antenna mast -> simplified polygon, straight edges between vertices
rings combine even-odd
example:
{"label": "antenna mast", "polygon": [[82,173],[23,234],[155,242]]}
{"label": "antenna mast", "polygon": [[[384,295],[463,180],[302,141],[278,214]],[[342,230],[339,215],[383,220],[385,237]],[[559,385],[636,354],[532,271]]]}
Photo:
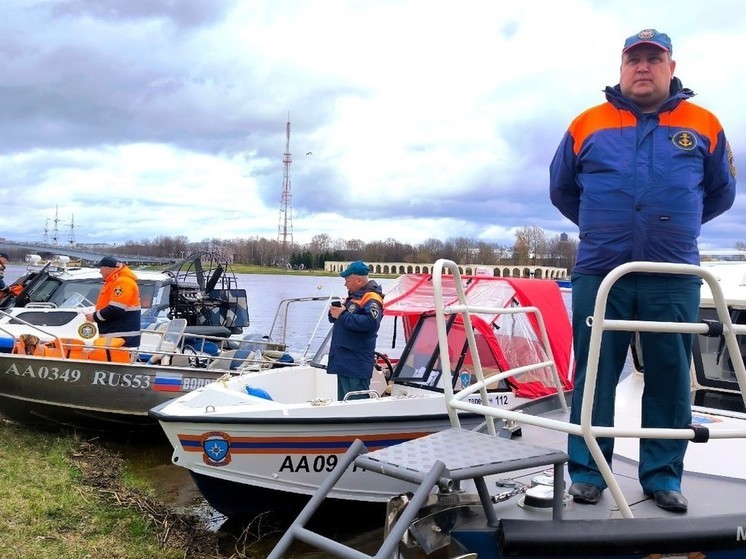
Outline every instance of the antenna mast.
{"label": "antenna mast", "polygon": [[75,246],[75,233],[74,214],[72,214],[71,217],[70,227],[69,238],[68,242],[71,247]]}
{"label": "antenna mast", "polygon": [[288,121],[286,127],[286,146],[283,159],[284,169],[283,185],[280,203],[278,233],[278,242],[281,248],[281,265],[287,266],[289,259],[289,250],[291,250],[293,245],[292,220],[292,215],[290,169],[292,158],[290,151],[290,117],[288,112]]}
{"label": "antenna mast", "polygon": [[53,232],[52,241],[53,246],[59,246],[59,223],[58,210],[58,206],[56,206],[55,215],[53,222],[54,224]]}

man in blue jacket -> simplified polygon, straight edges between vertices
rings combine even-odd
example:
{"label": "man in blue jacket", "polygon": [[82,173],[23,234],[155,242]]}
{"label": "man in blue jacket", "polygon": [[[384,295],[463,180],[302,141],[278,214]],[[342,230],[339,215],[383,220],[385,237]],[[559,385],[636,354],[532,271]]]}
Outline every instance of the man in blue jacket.
{"label": "man in blue jacket", "polygon": [[[695,95],[676,78],[670,36],[650,28],[628,38],[623,46],[619,85],[605,88],[607,102],[579,114],[567,130],[550,166],[550,198],[561,213],[580,228],[577,260],[572,276],[573,331],[576,366],[571,421],[579,424],[590,336],[586,318],[592,314],[599,285],[609,271],[626,262],[645,261],[699,264],[698,238],[701,226],[730,208],[737,192],[733,156],[717,117],[688,100]],[[691,424],[690,385],[692,334],[641,333],[645,381],[642,403],[642,427],[685,428]],[[609,294],[606,319],[697,322],[700,288],[700,278],[689,276],[629,274],[619,279]],[[640,441],[639,481],[645,494],[652,496],[659,508],[676,512],[686,512],[688,504],[680,489],[687,440],[644,439]],[[599,361],[593,425],[613,426],[615,390],[628,353],[629,332],[605,332]],[[572,482],[569,492],[577,503],[597,503],[606,485],[582,437],[568,436],[569,470]],[[611,465],[613,439],[598,440],[607,463]]]}
{"label": "man in blue jacket", "polygon": [[[340,306],[330,306],[329,319],[333,326],[327,370],[330,374],[336,374],[338,379],[338,399],[342,401],[348,392],[369,390],[375,361],[375,351],[377,335],[383,315],[383,295],[381,286],[377,282],[368,279],[369,268],[363,261],[354,261],[339,275],[345,279],[348,296]],[[367,398],[367,394],[358,394],[348,399]]]}
{"label": "man in blue jacket", "polygon": [[9,258],[8,254],[0,252],[0,295],[4,295],[9,292],[9,288],[6,284],[4,280],[4,275]]}

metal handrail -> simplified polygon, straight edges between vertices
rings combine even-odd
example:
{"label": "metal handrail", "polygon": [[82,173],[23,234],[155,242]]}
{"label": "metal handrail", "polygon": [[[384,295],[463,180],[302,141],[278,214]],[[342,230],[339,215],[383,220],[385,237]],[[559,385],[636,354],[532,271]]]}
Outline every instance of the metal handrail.
{"label": "metal handrail", "polygon": [[[623,265],[610,272],[600,285],[591,322],[591,337],[582,405],[580,424],[541,417],[510,410],[464,401],[464,397],[477,391],[470,387],[454,393],[451,380],[451,366],[447,342],[446,315],[457,312],[463,315],[468,343],[473,356],[478,388],[483,402],[488,402],[484,379],[470,319],[470,313],[505,313],[508,309],[467,306],[457,264],[448,260],[439,260],[434,264],[433,281],[440,355],[448,412],[453,426],[460,426],[456,411],[460,410],[485,416],[489,433],[495,434],[494,419],[512,421],[580,436],[584,438],[623,517],[634,518],[630,508],[597,442],[598,437],[691,439],[696,436],[692,429],[631,428],[594,426],[591,422],[602,334],[606,330],[631,330],[706,333],[710,327],[701,323],[687,323],[605,320],[605,311],[608,294],[612,286],[621,276],[635,272],[695,275],[706,281],[711,289],[727,346],[732,355],[741,355],[736,334],[746,334],[746,325],[733,325],[721,288],[715,276],[705,268],[692,265],[644,262],[634,262]],[[443,306],[442,279],[445,271],[453,275],[459,305]],[[710,439],[746,438],[746,429],[719,429],[709,433]],[[734,369],[744,401],[746,402],[746,371],[742,360],[733,359]],[[504,377],[521,373],[525,367],[503,372]],[[548,347],[542,321],[542,337]]]}

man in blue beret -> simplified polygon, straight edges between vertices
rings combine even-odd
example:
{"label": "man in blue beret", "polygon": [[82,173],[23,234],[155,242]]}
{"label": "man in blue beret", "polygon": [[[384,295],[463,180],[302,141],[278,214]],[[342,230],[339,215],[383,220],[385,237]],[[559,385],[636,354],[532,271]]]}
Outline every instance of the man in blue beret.
{"label": "man in blue beret", "polygon": [[376,282],[368,278],[369,268],[363,261],[354,261],[339,275],[344,278],[348,294],[343,303],[330,306],[329,319],[333,324],[333,329],[328,362],[327,372],[338,376],[338,399],[342,401],[347,393],[358,392],[347,399],[367,398],[375,362],[375,352],[377,335],[383,315],[383,295],[381,286]]}

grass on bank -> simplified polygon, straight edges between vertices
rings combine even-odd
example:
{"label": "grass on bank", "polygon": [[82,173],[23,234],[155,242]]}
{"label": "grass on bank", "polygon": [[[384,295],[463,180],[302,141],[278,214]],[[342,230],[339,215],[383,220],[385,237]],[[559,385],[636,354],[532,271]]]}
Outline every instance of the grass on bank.
{"label": "grass on bank", "polygon": [[123,459],[95,442],[87,441],[75,434],[57,433],[36,430],[0,419],[0,559],[46,559],[50,557],[69,559],[190,559],[254,558],[266,556],[266,551],[257,548],[257,542],[244,534],[244,540],[205,530],[196,517],[177,514],[147,495],[147,480],[126,481],[131,475]]}
{"label": "grass on bank", "polygon": [[184,549],[163,547],[159,542],[155,527],[145,516],[127,508],[114,507],[103,494],[94,488],[81,483],[82,473],[74,464],[75,456],[80,454],[80,440],[73,435],[56,435],[33,430],[0,420],[0,534],[0,558],[45,558],[49,557],[80,558],[184,558]]}
{"label": "grass on bank", "polygon": [[[136,475],[123,458],[100,441],[72,433],[52,432],[16,424],[0,418],[0,559],[173,559],[261,559],[267,556],[282,532],[265,525],[260,517],[231,532],[208,530],[200,518],[176,512],[159,502],[150,480]],[[308,548],[300,545],[299,550],[292,550],[288,557],[296,557]]]}

